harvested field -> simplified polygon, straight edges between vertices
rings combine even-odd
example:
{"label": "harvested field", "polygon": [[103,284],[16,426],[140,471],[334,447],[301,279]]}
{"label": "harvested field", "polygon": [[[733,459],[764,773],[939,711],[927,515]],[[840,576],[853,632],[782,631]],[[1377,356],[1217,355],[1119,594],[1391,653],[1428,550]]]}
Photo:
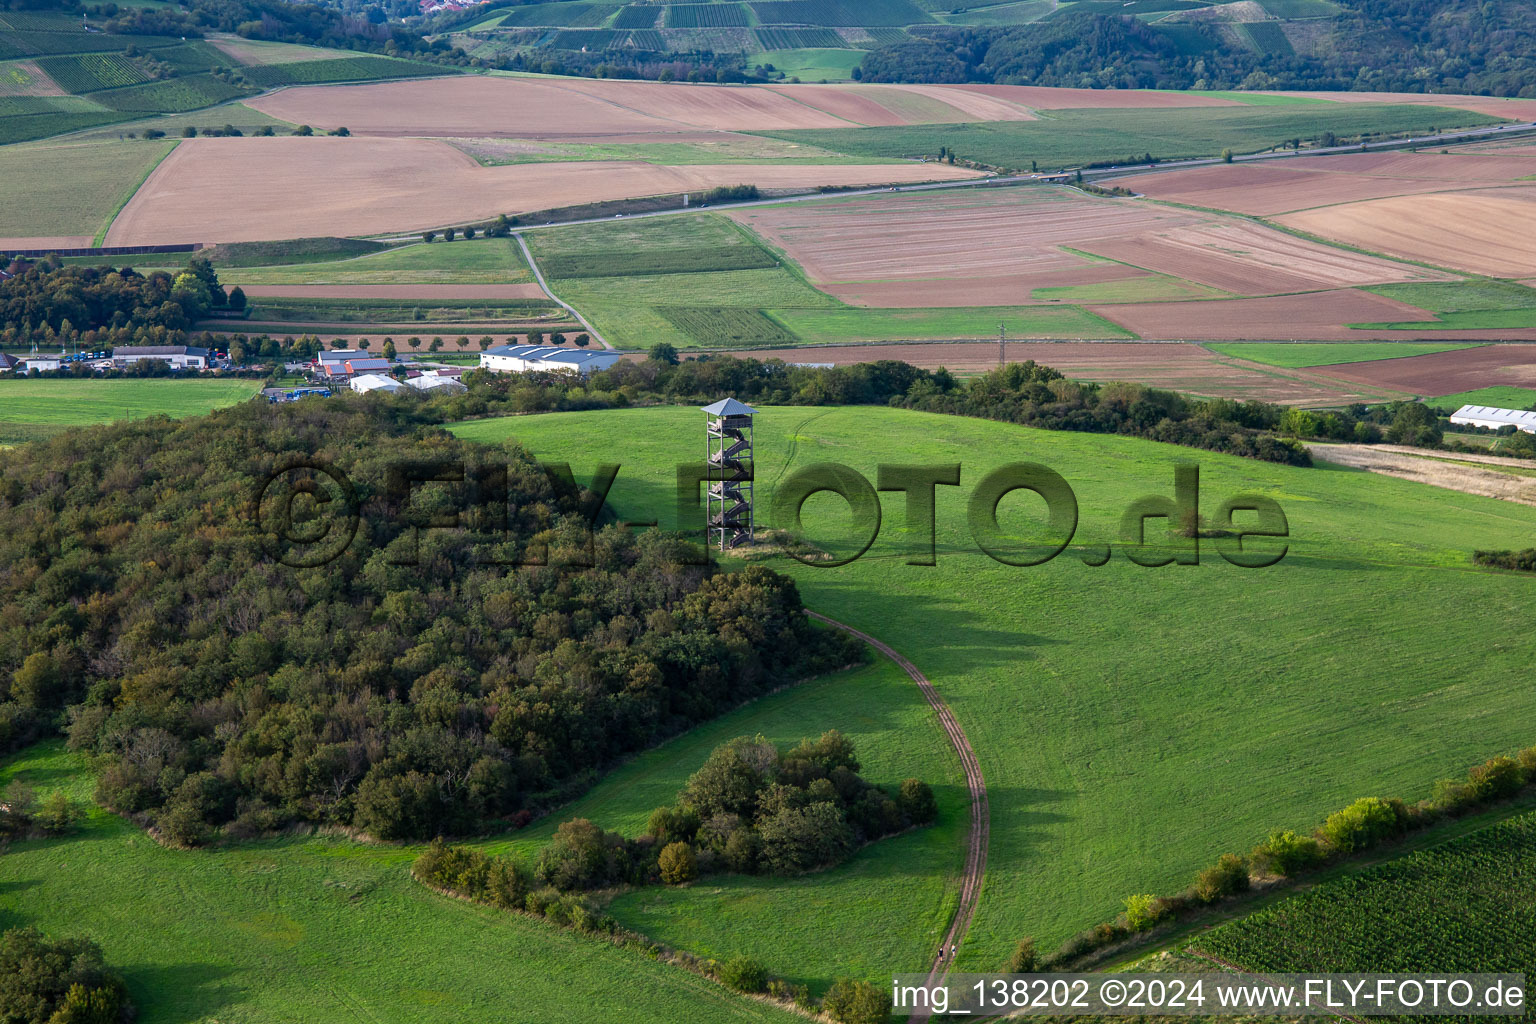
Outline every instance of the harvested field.
{"label": "harvested field", "polygon": [[0,237],[0,252],[15,249],[77,248],[90,246],[94,237],[89,235],[76,235],[74,236],[34,236]]}
{"label": "harvested field", "polygon": [[1314,443],[1307,445],[1315,457],[1323,461],[1419,482],[1443,488],[1536,506],[1536,477],[1490,468],[1478,464],[1503,465],[1528,471],[1535,468],[1529,461],[1488,456],[1466,456],[1443,453],[1428,454],[1422,450],[1392,446],[1374,446]]}
{"label": "harvested field", "polygon": [[[538,284],[476,285],[428,285],[356,285],[348,286],[326,285],[263,285],[241,286],[246,295],[251,298],[274,297],[306,299],[419,299],[426,303],[435,300],[503,300],[547,297]],[[231,276],[225,282],[232,286],[239,283],[238,278]]]}
{"label": "harvested field", "polygon": [[[1444,395],[1498,385],[1536,389],[1536,345],[1489,345],[1475,348],[1397,359],[1331,365],[1318,370],[1341,380],[1394,389],[1417,395]],[[1535,338],[1536,332],[1526,332]]]}
{"label": "harvested field", "polygon": [[249,101],[252,106],[283,120],[328,128],[345,125],[356,134],[411,135],[433,137],[509,137],[555,139],[640,132],[673,132],[690,128],[717,131],[821,128],[992,120],[1029,120],[1034,116],[1025,106],[975,90],[928,86],[777,85],[766,87],[666,84],[644,81],[467,77],[343,87],[321,86],[289,89]]}
{"label": "harvested field", "polygon": [[[1415,307],[1363,291],[1342,289],[1304,294],[1217,301],[1117,304],[1091,307],[1094,312],[1124,326],[1146,339],[1213,341],[1250,340],[1303,341],[1364,340],[1379,336],[1401,340],[1415,340],[1423,336],[1400,331],[1356,331],[1343,326],[1350,323],[1430,318],[1411,314]],[[1434,337],[1455,337],[1459,332],[1436,332]],[[1390,360],[1395,364],[1409,360]]]}
{"label": "harvested field", "polygon": [[[1089,197],[1067,188],[1023,187],[953,194],[879,196],[823,203],[741,209],[730,214],[786,251],[825,290],[852,304],[918,307],[1019,303],[1036,288],[1136,279],[1152,271],[1244,295],[1409,280],[1445,280],[1444,275],[1312,243],[1257,224],[1135,201]],[[1119,262],[1096,264],[1085,252]]]}
{"label": "harvested field", "polygon": [[1453,280],[1453,276],[1407,266],[1308,241],[1250,221],[1225,219],[1187,226],[1177,226],[1131,236],[1080,243],[1086,251],[1138,267],[1180,277],[1232,293],[1253,295],[1404,281]]}
{"label": "harvested field", "polygon": [[1536,173],[1536,155],[1455,153],[1451,154],[1371,153],[1289,159],[1263,163],[1224,165],[1133,176],[1118,182],[1157,199],[1261,216],[1266,216],[1373,199],[1433,192],[1451,191],[1515,183]]}
{"label": "harvested field", "polygon": [[1515,278],[1529,276],[1536,268],[1536,187],[1511,188],[1389,198],[1291,214],[1277,219],[1282,224],[1364,248],[1489,276]]}
{"label": "harvested field", "polygon": [[[1200,395],[1260,400],[1299,406],[1332,406],[1357,401],[1380,400],[1381,392],[1285,371],[1278,371],[1228,359],[1194,344],[1115,342],[1008,342],[1005,356],[1011,363],[1030,359],[1053,367],[1074,378],[1095,381],[1131,381]],[[954,371],[984,371],[997,367],[997,343],[883,344],[741,351],[736,356],[802,362],[849,364],[884,359],[898,360],[933,370],[942,366]]]}
{"label": "harvested field", "polygon": [[977,173],[960,168],[916,165],[759,165],[747,170],[739,165],[660,166],[637,162],[601,162],[484,167],[447,143],[425,139],[287,138],[189,139],[159,167],[120,214],[107,236],[107,245],[199,241],[236,242],[325,235],[350,236],[430,228],[567,205],[698,190],[748,181],[770,189],[973,177]]}

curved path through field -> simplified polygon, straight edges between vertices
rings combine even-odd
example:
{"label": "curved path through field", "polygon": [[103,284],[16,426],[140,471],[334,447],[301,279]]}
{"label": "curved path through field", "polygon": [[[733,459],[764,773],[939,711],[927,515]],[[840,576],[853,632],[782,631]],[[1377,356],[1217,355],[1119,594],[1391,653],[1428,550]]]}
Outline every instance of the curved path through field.
{"label": "curved path through field", "polygon": [[538,285],[548,297],[562,307],[584,326],[590,334],[605,350],[615,349],[579,311],[554,294],[550,288],[533,255],[521,234],[515,231],[512,236],[516,241]]}
{"label": "curved path through field", "polygon": [[[987,856],[990,817],[986,784],[969,741],[948,707],[931,683],[915,665],[886,644],[859,630],[817,612],[805,610],[809,617],[853,635],[893,661],[911,677],[937,715],[944,730],[960,759],[971,798],[971,827],[959,902],[940,949],[946,952],[957,947],[964,938],[977,907]],[[941,953],[930,970],[925,984],[932,987],[944,978],[953,962],[953,956]],[[915,1011],[908,1019],[909,1024],[924,1024],[929,1018],[928,1011]]]}

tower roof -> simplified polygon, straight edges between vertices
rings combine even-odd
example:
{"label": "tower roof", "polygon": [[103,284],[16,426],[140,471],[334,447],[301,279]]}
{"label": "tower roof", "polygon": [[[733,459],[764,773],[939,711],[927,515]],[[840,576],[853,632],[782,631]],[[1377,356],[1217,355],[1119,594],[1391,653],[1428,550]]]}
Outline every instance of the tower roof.
{"label": "tower roof", "polygon": [[727,398],[702,408],[702,411],[715,416],[726,416],[755,415],[757,410],[733,398]]}

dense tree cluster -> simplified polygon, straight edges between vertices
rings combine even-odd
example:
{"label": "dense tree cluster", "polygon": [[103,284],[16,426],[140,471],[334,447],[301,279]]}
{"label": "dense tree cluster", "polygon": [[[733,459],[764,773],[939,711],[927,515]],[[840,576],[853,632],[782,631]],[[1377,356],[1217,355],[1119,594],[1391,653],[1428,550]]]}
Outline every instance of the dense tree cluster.
{"label": "dense tree cluster", "polygon": [[228,296],[209,261],[194,256],[183,270],[174,275],[160,270],[141,275],[131,268],[63,266],[53,256],[39,261],[16,260],[9,265],[10,277],[0,278],[0,344],[14,348],[35,342],[48,348],[59,344],[106,348],[119,344],[185,344],[187,327],[213,309],[227,308]]}
{"label": "dense tree cluster", "polygon": [[[119,811],[144,814],[174,842],[200,843],[221,827],[252,834],[295,820],[351,825],[384,838],[425,837],[519,817],[572,794],[609,763],[789,681],[859,660],[853,642],[807,623],[793,582],[761,566],[726,575],[699,561],[697,546],[668,535],[589,527],[591,495],[517,450],[489,453],[424,425],[423,407],[342,397],[282,408],[252,402],[193,421],[146,420],[74,431],[11,453],[0,467],[0,721],[13,745],[66,723],[71,746],[103,758],[99,799]],[[310,569],[275,562],[250,520],[254,489],[274,465],[315,457],[343,468],[358,488],[357,536],[333,561]],[[389,483],[392,471],[427,459],[465,460],[474,486],[435,482],[406,490]],[[417,529],[445,508],[459,509],[475,530]]]}
{"label": "dense tree cluster", "polygon": [[717,748],[688,782],[675,805],[653,811],[646,830],[664,857],[672,850],[673,871],[665,881],[681,882],[720,866],[733,872],[792,874],[840,862],[864,842],[932,821],[937,813],[933,795],[926,783],[910,778],[893,794],[862,779],[852,743],[835,730],[783,752],[762,737],[739,737]]}
{"label": "dense tree cluster", "polygon": [[1368,90],[1536,96],[1536,10],[1521,0],[1455,0],[1429,5],[1413,0],[1342,0],[1343,12],[1327,22],[1310,22],[1307,36],[1295,36],[1296,53],[1258,52],[1234,46],[1214,27],[1192,22],[1150,26],[1133,16],[1070,13],[1034,24],[994,28],[929,28],[921,37],[870,51],[859,70],[864,81],[987,82],[1090,88],[1265,89]]}
{"label": "dense tree cluster", "polygon": [[839,863],[865,843],[935,819],[937,805],[930,787],[919,779],[906,779],[895,793],[862,779],[852,744],[835,729],[782,751],[762,737],[739,737],[717,747],[679,795],[677,803],[651,812],[646,833],[635,840],[603,829],[584,817],[561,823],[530,869],[510,859],[468,856],[438,844],[416,863],[417,877],[439,887],[468,892],[499,905],[518,907],[540,886],[561,894],[629,884],[684,883],[711,872],[794,874]]}
{"label": "dense tree cluster", "polygon": [[13,928],[0,935],[0,1019],[9,1024],[125,1024],[133,1019],[134,1011],[121,976],[107,966],[98,945],[86,938],[52,940],[33,928]]}

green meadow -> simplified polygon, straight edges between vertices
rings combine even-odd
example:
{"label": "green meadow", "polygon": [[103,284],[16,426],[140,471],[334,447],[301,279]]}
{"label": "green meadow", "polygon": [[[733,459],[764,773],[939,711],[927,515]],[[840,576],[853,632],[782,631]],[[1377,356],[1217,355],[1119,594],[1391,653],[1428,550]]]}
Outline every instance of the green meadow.
{"label": "green meadow", "polygon": [[1335,343],[1209,343],[1204,347],[1227,356],[1284,368],[1300,368],[1408,357],[1478,347],[1475,343],[1389,342]]}
{"label": "green meadow", "polygon": [[[0,860],[0,926],[34,925],[54,935],[89,934],[123,973],[139,1011],[138,1024],[181,1024],[185,1022],[370,1021],[434,1024],[446,1020],[549,1020],[560,1014],[591,1022],[670,1024],[682,1019],[783,1024],[798,1018],[760,1003],[733,997],[722,987],[676,967],[532,919],[441,896],[412,881],[407,870],[415,850],[322,836],[293,837],[193,851],[164,849],[126,820],[93,807],[84,826],[71,836],[13,844]],[[60,740],[31,747],[0,768],[0,786],[21,777],[43,795],[62,787],[79,803],[89,802],[94,778],[80,755],[66,753]]]}
{"label": "green meadow", "polygon": [[532,276],[515,241],[504,238],[480,238],[450,242],[418,243],[351,258],[283,266],[256,267],[225,271],[223,277],[229,285],[384,285],[407,284],[494,284],[531,282]]}
{"label": "green meadow", "polygon": [[1442,408],[1466,405],[1474,405],[1518,409],[1528,409],[1536,405],[1536,390],[1507,386],[1494,386],[1436,397],[1429,403]]}
{"label": "green meadow", "polygon": [[85,236],[88,240],[102,232],[151,171],[174,147],[175,143],[161,140],[85,144],[77,142],[0,148],[0,237],[22,237]]}
{"label": "green meadow", "polygon": [[[906,565],[920,534],[906,523],[902,495],[883,496],[884,526],[865,557],[839,568],[804,566],[780,555],[770,562],[796,578],[809,606],[881,637],[914,660],[946,698],[974,746],[990,790],[991,850],[981,908],[959,959],[962,969],[997,969],[1019,937],[1032,936],[1046,949],[1119,911],[1129,893],[1178,891],[1220,853],[1247,849],[1274,828],[1311,829],[1325,814],[1362,795],[1426,796],[1434,780],[1528,743],[1536,695],[1524,682],[1535,643],[1523,625],[1530,579],[1472,568],[1472,549],[1528,546],[1536,509],[1336,467],[1291,468],[1120,437],[1031,430],[998,423],[880,408],[771,408],[756,420],[760,518],[771,523],[769,496],[788,470],[830,460],[851,465],[873,481],[877,464],[963,464],[962,486],[937,488],[937,566]],[[650,408],[477,421],[454,428],[462,436],[486,442],[518,441],[540,458],[570,461],[582,480],[600,460],[624,462],[609,501],[623,518],[674,521],[673,467],[697,458],[704,416],[692,408]],[[1289,520],[1288,553],[1272,568],[1241,569],[1227,563],[1204,541],[1199,565],[1142,568],[1119,551],[1099,568],[1103,544],[1119,545],[1119,518],[1138,496],[1172,494],[1174,466],[1198,462],[1203,513],[1238,494],[1259,493],[1280,502]],[[1027,568],[1001,564],[978,551],[966,525],[967,496],[984,473],[1016,460],[1038,462],[1061,473],[1075,490],[1080,519],[1072,547],[1047,564]],[[848,516],[840,499],[822,493],[806,503],[807,539],[829,551],[847,551]],[[1005,535],[1038,537],[1038,502],[1019,493],[999,506]],[[656,929],[707,919],[697,910],[675,915],[654,895],[620,907]],[[797,958],[786,938],[782,956],[764,955],[771,969]],[[1478,616],[1446,615],[1446,608],[1479,607]]]}
{"label": "green meadow", "polygon": [[1429,106],[1382,104],[1288,104],[1159,110],[1154,118],[1139,110],[1055,110],[1034,121],[766,131],[753,133],[851,154],[884,157],[935,156],[944,145],[961,157],[996,167],[1028,170],[1033,160],[1043,171],[1124,160],[1148,153],[1160,160],[1213,156],[1228,148],[1240,153],[1268,150],[1295,138],[1313,141],[1328,131],[1346,139],[1367,132],[1374,134],[1418,133],[1433,127],[1465,127],[1497,123],[1500,119],[1460,110]]}
{"label": "green meadow", "polygon": [[258,389],[257,382],[240,380],[180,379],[0,379],[0,444],[16,444],[44,438],[71,427],[163,414],[175,417],[197,415],[250,398]]}

